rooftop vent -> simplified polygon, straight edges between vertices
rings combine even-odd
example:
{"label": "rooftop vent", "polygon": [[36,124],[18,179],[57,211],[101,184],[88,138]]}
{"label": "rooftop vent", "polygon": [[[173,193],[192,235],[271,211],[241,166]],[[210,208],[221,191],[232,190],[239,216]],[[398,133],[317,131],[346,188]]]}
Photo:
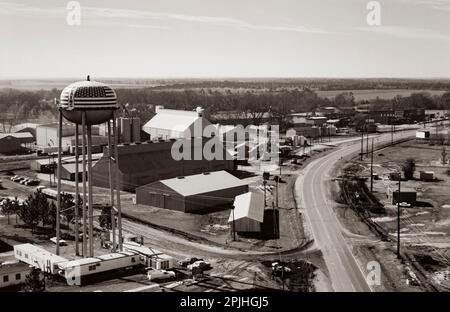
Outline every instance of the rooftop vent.
{"label": "rooftop vent", "polygon": [[210,172],[206,172],[204,173],[202,174],[204,175],[210,175]]}
{"label": "rooftop vent", "polygon": [[186,177],[182,176],[178,176],[177,179],[184,179]]}

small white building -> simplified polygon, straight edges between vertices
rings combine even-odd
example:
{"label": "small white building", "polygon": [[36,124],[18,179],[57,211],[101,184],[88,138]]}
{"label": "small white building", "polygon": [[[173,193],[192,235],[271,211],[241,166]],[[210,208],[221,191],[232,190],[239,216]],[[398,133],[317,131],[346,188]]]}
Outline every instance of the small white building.
{"label": "small white building", "polygon": [[193,137],[202,137],[204,129],[211,124],[207,119],[203,117],[202,109],[198,107],[196,111],[187,111],[158,108],[154,117],[143,126],[143,130],[150,135],[150,139],[152,140],[161,138],[165,140],[170,139],[175,139],[184,138],[189,139]]}
{"label": "small white building", "polygon": [[16,261],[14,262],[5,262],[0,264],[0,289],[12,287],[22,284],[25,280],[30,271],[29,265]]}
{"label": "small white building", "polygon": [[230,226],[233,227],[233,221],[234,223],[234,231],[239,232],[261,232],[261,226],[264,220],[264,199],[261,193],[248,192],[235,197],[234,204],[234,209],[230,213],[228,223],[231,223]]}

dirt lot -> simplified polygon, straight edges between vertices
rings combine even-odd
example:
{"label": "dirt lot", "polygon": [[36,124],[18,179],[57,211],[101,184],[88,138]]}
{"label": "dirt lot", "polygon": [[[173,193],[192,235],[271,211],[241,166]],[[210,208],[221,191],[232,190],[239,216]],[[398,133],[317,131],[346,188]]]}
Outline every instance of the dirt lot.
{"label": "dirt lot", "polygon": [[[409,141],[374,152],[374,173],[379,176],[381,180],[374,180],[374,194],[376,198],[384,207],[387,212],[377,215],[371,213],[371,219],[387,231],[388,235],[393,239],[392,243],[377,244],[371,247],[366,243],[356,247],[354,242],[354,248],[361,251],[358,257],[369,259],[382,254],[383,264],[391,276],[391,287],[397,290],[404,289],[407,277],[405,267],[409,266],[415,268],[417,274],[421,274],[434,285],[443,286],[449,281],[450,247],[448,237],[450,230],[450,196],[448,192],[450,185],[450,178],[447,174],[447,165],[442,165],[441,161],[442,147],[420,144],[414,141]],[[397,227],[397,206],[392,204],[392,192],[398,188],[398,182],[389,180],[389,173],[398,170],[402,163],[411,156],[416,162],[416,172],[413,180],[402,181],[401,185],[402,189],[414,189],[417,193],[417,203],[410,208],[402,207],[401,212],[401,234],[402,250],[405,254],[406,264],[395,259],[395,243]],[[343,204],[338,212],[343,222],[350,231],[368,238],[375,236],[363,222],[357,222],[360,216]],[[366,158],[362,162],[357,159],[352,159],[346,163],[347,168],[352,167],[351,172],[361,177],[370,177],[370,160]],[[430,182],[419,181],[419,171],[433,171],[437,180]],[[416,290],[417,286],[410,286],[406,289]],[[370,188],[370,179],[365,183]],[[337,196],[338,189],[334,192]],[[375,247],[377,252],[372,252]]]}

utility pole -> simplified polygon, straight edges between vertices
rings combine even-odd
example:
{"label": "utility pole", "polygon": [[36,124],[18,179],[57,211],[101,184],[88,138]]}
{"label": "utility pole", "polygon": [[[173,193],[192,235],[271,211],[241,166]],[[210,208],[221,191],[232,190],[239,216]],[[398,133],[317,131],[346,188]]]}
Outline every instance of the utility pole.
{"label": "utility pole", "polygon": [[368,158],[369,155],[369,130],[367,126],[366,127],[366,154]]}
{"label": "utility pole", "polygon": [[361,145],[360,158],[361,162],[363,159],[363,148],[364,136],[364,132],[365,131],[361,130]]}
{"label": "utility pole", "polygon": [[264,178],[263,182],[264,192],[264,207],[266,207],[266,186],[267,182]]}
{"label": "utility pole", "polygon": [[275,176],[276,180],[276,205],[278,209],[279,205],[278,207],[279,204],[279,199],[278,201],[279,193],[279,176],[278,178],[276,177]]}
{"label": "utility pole", "polygon": [[397,258],[401,259],[400,258],[400,203],[401,195],[400,197],[401,191],[401,172],[400,174],[398,186],[397,203],[397,216],[398,214],[397,221]]}
{"label": "utility pole", "polygon": [[235,207],[233,204],[232,210],[233,220],[233,224],[232,228],[233,232],[233,241],[236,241],[235,225],[235,216],[234,211]]}
{"label": "utility pole", "polygon": [[394,143],[394,124],[395,108],[394,110],[395,102],[395,98],[392,103],[392,107],[391,120],[391,145],[395,144]]}
{"label": "utility pole", "polygon": [[372,143],[371,150],[371,168],[370,172],[371,176],[370,191],[373,192],[373,164],[374,144],[374,140],[372,137],[372,140],[371,145]]}

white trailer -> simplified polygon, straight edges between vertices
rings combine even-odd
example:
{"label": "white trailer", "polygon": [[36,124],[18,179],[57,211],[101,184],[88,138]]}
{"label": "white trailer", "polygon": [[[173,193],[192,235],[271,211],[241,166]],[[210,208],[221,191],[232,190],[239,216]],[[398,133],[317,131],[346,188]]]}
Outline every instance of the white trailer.
{"label": "white trailer", "polygon": [[141,256],[136,253],[127,251],[122,252],[107,254],[96,257],[73,260],[66,263],[61,266],[61,273],[66,279],[68,281],[74,277],[78,277],[82,281],[84,277],[90,276],[95,274],[108,272],[123,269],[133,268],[142,264]]}
{"label": "white trailer", "polygon": [[54,275],[58,274],[59,266],[69,261],[67,259],[57,255],[49,252],[43,248],[30,244],[21,244],[14,246],[14,254],[16,259],[20,261],[28,264],[31,266],[39,269],[43,272],[49,273]]}
{"label": "white trailer", "polygon": [[157,270],[164,269],[168,269],[173,268],[174,264],[174,260],[171,256],[164,254],[160,251],[134,242],[127,242],[123,244],[124,249],[133,252],[135,252],[141,255],[143,259],[143,263],[142,264],[146,266]]}

